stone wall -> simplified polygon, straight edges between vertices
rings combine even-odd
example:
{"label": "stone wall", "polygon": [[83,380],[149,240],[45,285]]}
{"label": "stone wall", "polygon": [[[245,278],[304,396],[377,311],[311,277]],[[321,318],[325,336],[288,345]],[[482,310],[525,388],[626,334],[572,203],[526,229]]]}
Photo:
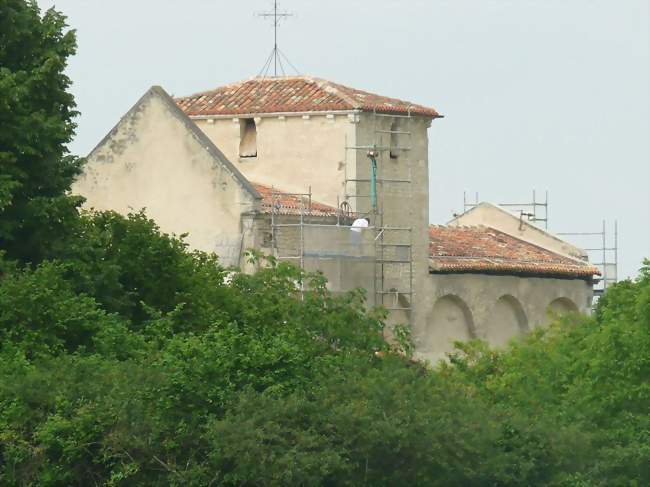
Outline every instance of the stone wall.
{"label": "stone wall", "polygon": [[591,308],[592,288],[590,283],[577,279],[562,279],[471,274],[431,274],[428,278],[426,295],[421,304],[426,310],[425,326],[416,330],[415,337],[419,357],[434,361],[443,358],[453,347],[453,341],[480,338],[495,346],[503,346],[513,337],[549,323],[554,313],[579,312],[588,314]]}

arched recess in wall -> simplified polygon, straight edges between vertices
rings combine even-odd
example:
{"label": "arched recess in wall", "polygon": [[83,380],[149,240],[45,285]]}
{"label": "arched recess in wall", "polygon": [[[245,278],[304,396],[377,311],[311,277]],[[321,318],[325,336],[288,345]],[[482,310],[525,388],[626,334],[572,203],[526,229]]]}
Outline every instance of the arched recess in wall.
{"label": "arched recess in wall", "polygon": [[491,345],[498,346],[503,346],[507,344],[510,339],[528,331],[528,319],[520,302],[514,297],[510,295],[502,295],[496,302],[490,314],[488,315],[485,326],[485,338]]}
{"label": "arched recess in wall", "polygon": [[554,300],[550,303],[547,309],[547,314],[546,323],[550,323],[556,317],[572,313],[579,313],[579,309],[575,303],[570,299],[565,297],[561,297]]}
{"label": "arched recess in wall", "polygon": [[425,337],[421,337],[421,344],[423,349],[436,359],[444,357],[444,353],[452,350],[454,341],[465,341],[476,337],[472,314],[469,308],[463,300],[457,296],[449,294],[438,299],[427,316],[427,324]]}

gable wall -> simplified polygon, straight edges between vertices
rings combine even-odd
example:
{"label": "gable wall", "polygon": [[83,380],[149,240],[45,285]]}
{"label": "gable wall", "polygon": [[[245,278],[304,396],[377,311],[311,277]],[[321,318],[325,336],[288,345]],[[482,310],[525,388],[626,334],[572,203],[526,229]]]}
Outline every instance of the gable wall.
{"label": "gable wall", "polygon": [[85,207],[100,210],[114,210],[123,214],[145,208],[147,215],[155,220],[164,232],[178,234],[189,233],[187,240],[192,248],[217,252],[226,265],[238,263],[242,238],[241,213],[252,209],[255,202],[228,170],[218,163],[160,96],[151,93],[144,97],[140,105],[126,115],[114,130],[90,155],[83,174],[74,184],[72,191],[87,198]]}

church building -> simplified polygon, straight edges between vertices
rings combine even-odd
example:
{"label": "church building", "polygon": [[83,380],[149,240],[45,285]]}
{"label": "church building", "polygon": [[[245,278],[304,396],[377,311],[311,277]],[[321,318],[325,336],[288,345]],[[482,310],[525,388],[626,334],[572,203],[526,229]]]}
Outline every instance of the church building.
{"label": "church building", "polygon": [[[125,213],[142,209],[168,233],[185,234],[190,247],[219,254],[222,264],[247,269],[242,254],[251,247],[325,274],[334,293],[361,287],[367,290],[368,305],[381,305],[389,310],[389,324],[402,323],[410,325],[419,357],[436,361],[452,349],[453,341],[480,337],[499,347],[513,337],[548,322],[552,313],[589,312],[597,269],[586,261],[584,252],[493,205],[481,204],[443,227],[429,225],[429,170],[441,177],[441,164],[428,158],[428,129],[442,117],[435,109],[306,76],[287,77],[258,77],[173,100],[160,86],[149,89],[90,154],[84,172],[72,189],[86,198],[86,207]],[[362,228],[354,224],[363,218],[368,224]]]}

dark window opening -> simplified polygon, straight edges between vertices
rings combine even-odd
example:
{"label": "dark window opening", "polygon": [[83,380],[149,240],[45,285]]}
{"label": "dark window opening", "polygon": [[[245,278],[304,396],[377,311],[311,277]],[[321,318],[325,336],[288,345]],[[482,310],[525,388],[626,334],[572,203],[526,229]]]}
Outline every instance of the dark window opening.
{"label": "dark window opening", "polygon": [[399,157],[399,126],[396,120],[392,122],[390,129],[390,158],[395,159]]}
{"label": "dark window opening", "polygon": [[256,157],[257,155],[257,134],[255,120],[251,118],[240,120],[240,139],[239,156],[243,158]]}

